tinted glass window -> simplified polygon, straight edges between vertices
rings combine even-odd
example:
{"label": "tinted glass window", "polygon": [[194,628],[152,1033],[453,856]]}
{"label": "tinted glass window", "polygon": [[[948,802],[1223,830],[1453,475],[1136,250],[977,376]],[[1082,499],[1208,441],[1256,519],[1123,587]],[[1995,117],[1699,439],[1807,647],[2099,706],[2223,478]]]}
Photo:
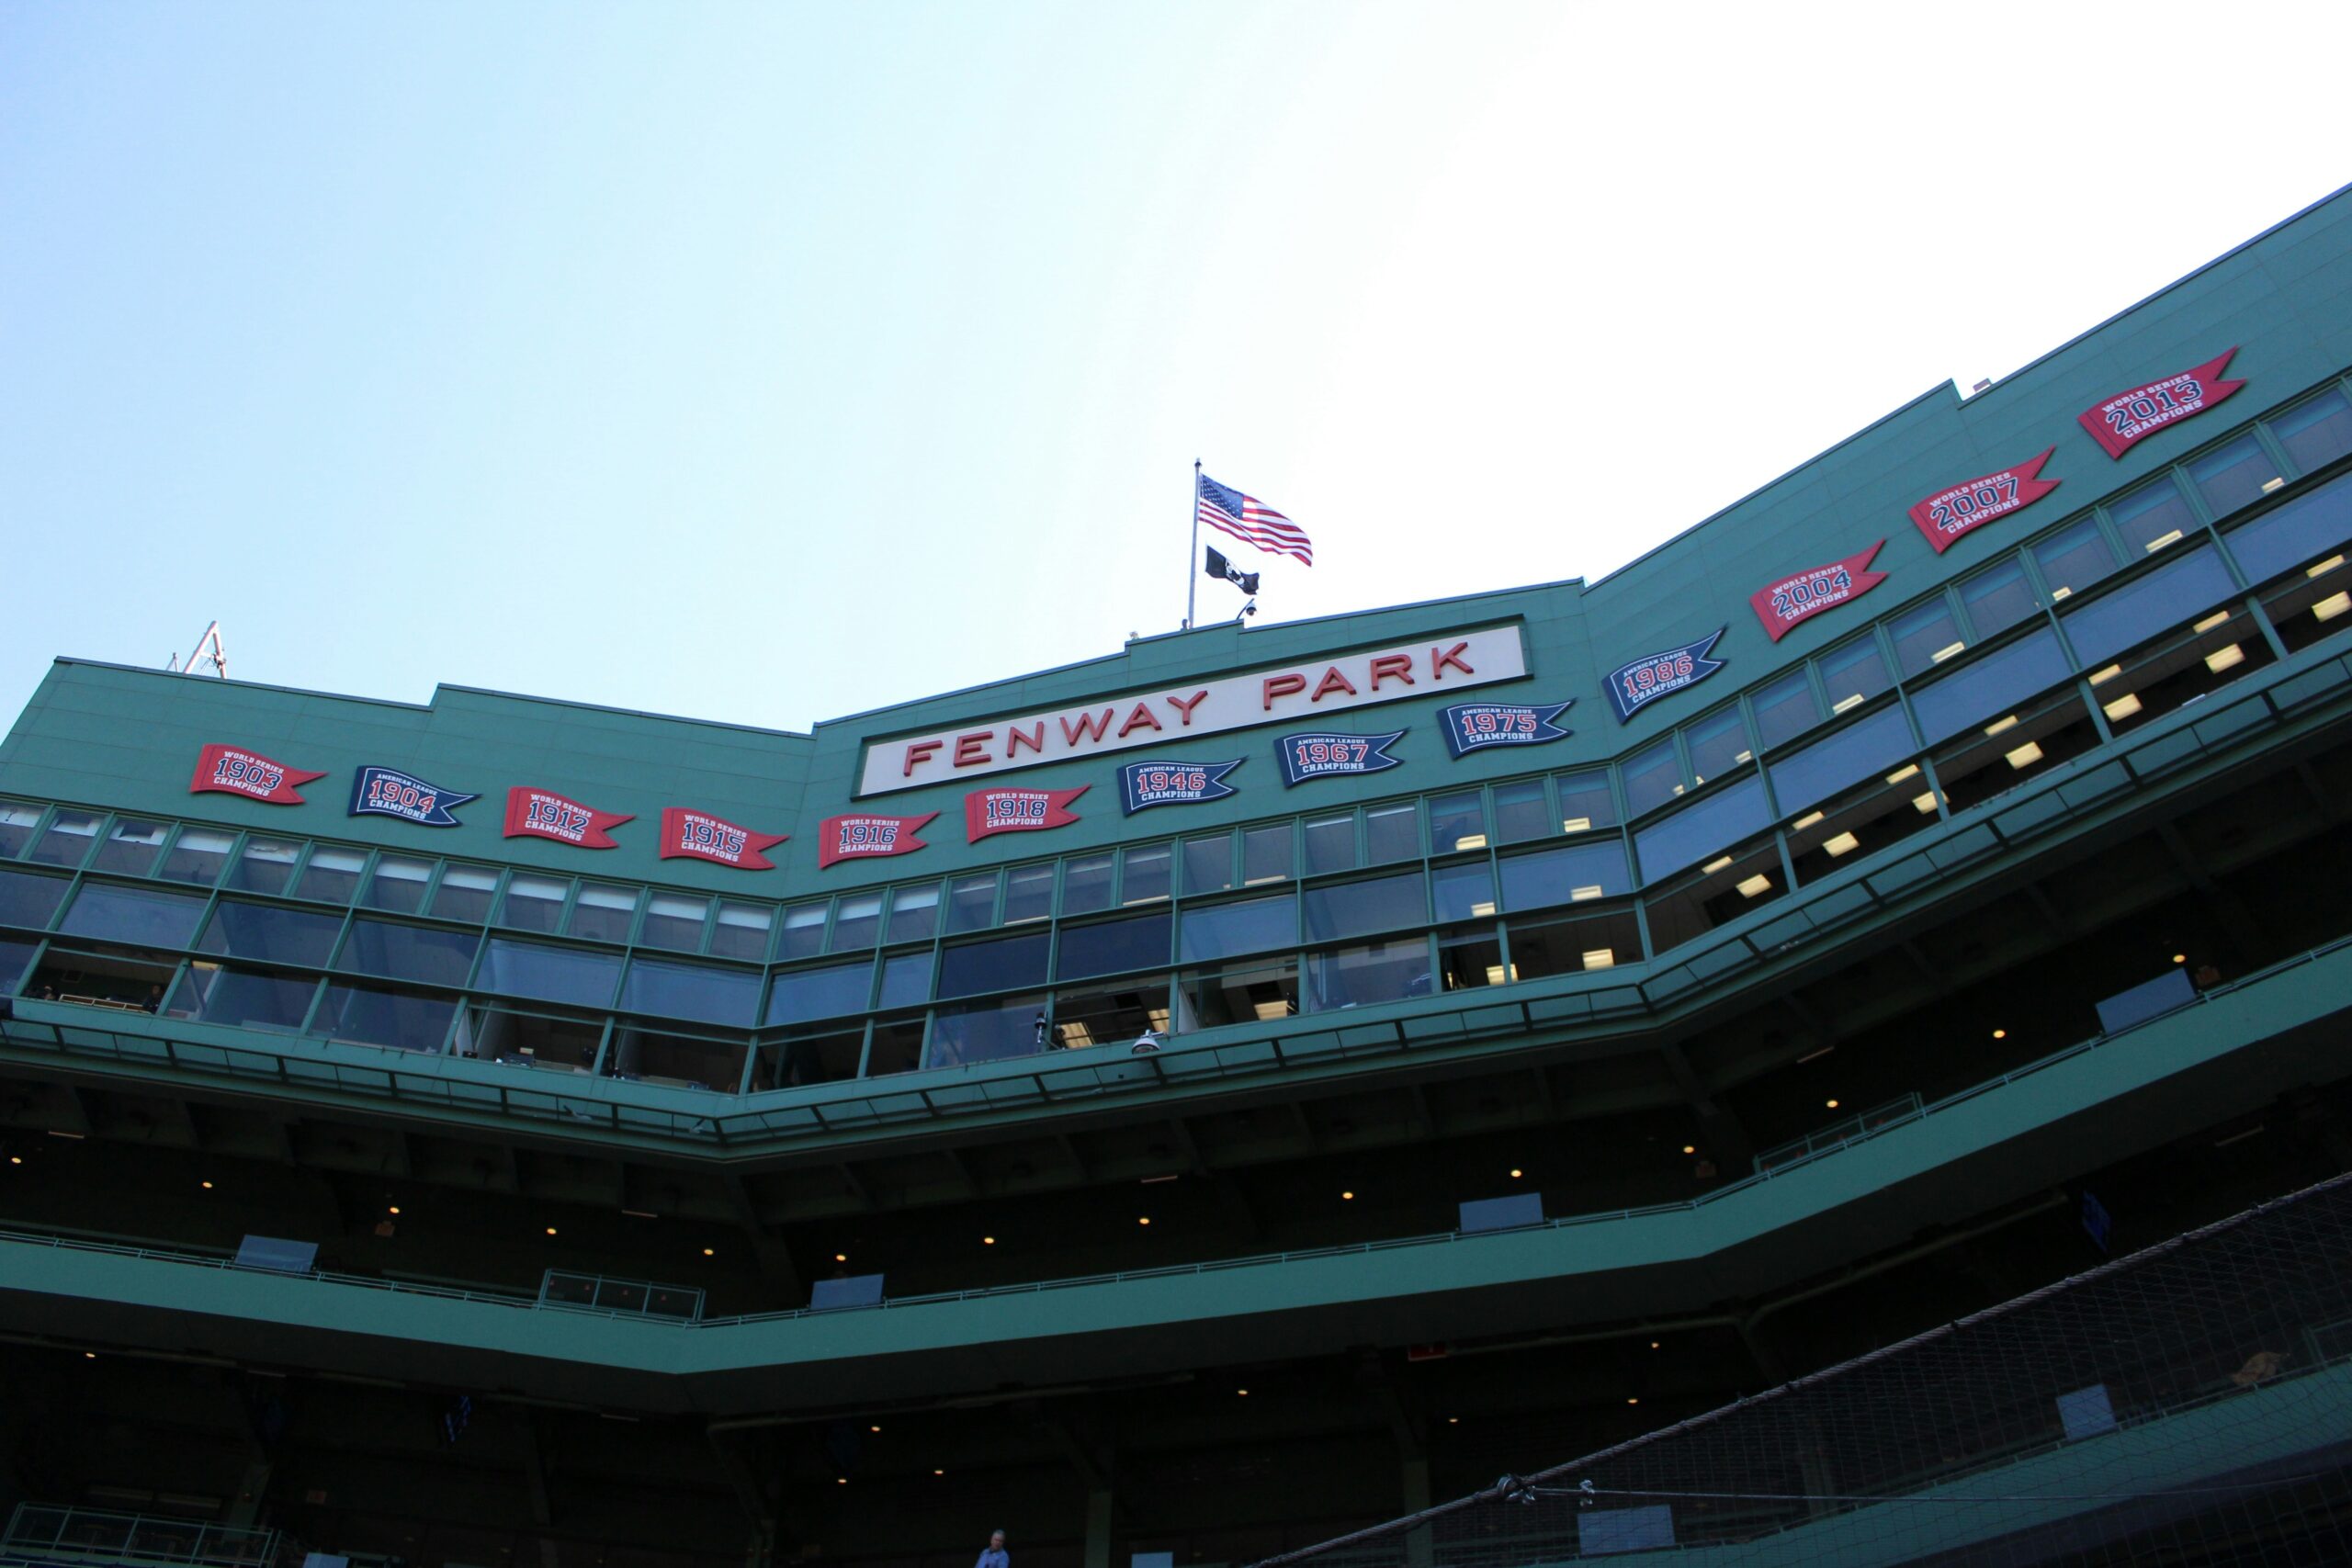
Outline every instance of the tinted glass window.
{"label": "tinted glass window", "polygon": [[216,907],[197,946],[204,952],[323,968],[331,955],[343,922],[341,915],[286,908],[224,899]]}
{"label": "tinted glass window", "polygon": [[1490,917],[1497,912],[1493,872],[1486,861],[1482,859],[1469,863],[1435,868],[1431,874],[1436,917],[1440,921]]}
{"label": "tinted glass window", "polygon": [[1822,739],[1770,764],[1772,784],[1782,812],[1792,817],[1867,776],[1888,770],[1908,757],[1914,748],[1910,725],[1899,707],[1886,707]]}
{"label": "tinted glass window", "polygon": [[30,941],[0,939],[0,996],[12,995],[29,964],[38,944]]}
{"label": "tinted glass window", "polygon": [[820,951],[828,911],[827,904],[821,901],[793,906],[785,910],[778,958],[787,960],[812,956]]}
{"label": "tinted glass window", "polygon": [[1822,718],[1820,705],[1813,691],[1808,671],[1802,667],[1761,687],[1751,698],[1760,741],[1769,749],[1804,732]]}
{"label": "tinted glass window", "polygon": [[2045,583],[2054,599],[2061,601],[2091,586],[2117,569],[2117,556],[2095,518],[2086,517],[2032,547]]}
{"label": "tinted glass window", "polygon": [[288,1033],[300,1028],[319,983],[315,978],[247,973],[205,964],[193,964],[175,995],[169,1010],[175,1016],[194,1017],[205,1022]]}
{"label": "tinted glass window", "polygon": [[1222,832],[1210,836],[1193,838],[1183,840],[1183,889],[1187,896],[1225,891],[1233,886],[1233,851],[1231,836]]}
{"label": "tinted glass window", "polygon": [[65,933],[151,947],[184,948],[193,934],[204,904],[203,895],[158,888],[87,883],[80,889],[59,928]]}
{"label": "tinted glass window", "polygon": [[1075,978],[1165,965],[1169,961],[1173,918],[1167,909],[1095,924],[1065,927],[1060,933],[1057,970],[1060,978]]}
{"label": "tinted glass window", "polygon": [[1080,914],[1097,912],[1110,908],[1113,900],[1113,874],[1114,857],[1108,852],[1073,858],[1064,864],[1063,913]]}
{"label": "tinted glass window", "polygon": [[80,866],[96,841],[101,818],[96,814],[60,810],[53,816],[46,831],[39,838],[28,858],[35,863],[73,868]]}
{"label": "tinted glass window", "polygon": [[755,1019],[762,979],[757,972],[640,958],[631,964],[622,987],[620,1005],[624,1010],[699,1021],[715,1024],[749,1026]]}
{"label": "tinted glass window", "polygon": [[873,946],[878,939],[883,896],[880,892],[842,895],[838,901],[827,951],[831,952],[856,951]]}
{"label": "tinted glass window", "polygon": [[2352,540],[2352,477],[2346,475],[2278,506],[2228,534],[2227,545],[2251,581],[2264,581]]}
{"label": "tinted glass window", "polygon": [[2099,599],[2074,609],[2064,620],[2077,658],[2094,666],[2229,597],[2234,590],[2224,567],[2212,548],[2201,547]]}
{"label": "tinted glass window", "polygon": [[477,984],[481,988],[509,995],[594,1007],[605,1007],[611,1002],[622,964],[617,954],[543,945],[496,936],[486,944]]}
{"label": "tinted glass window", "polygon": [[41,814],[41,808],[28,804],[0,801],[0,858],[15,858],[29,842]]}
{"label": "tinted glass window", "polygon": [[1441,854],[1486,847],[1487,840],[1481,797],[1476,790],[1439,796],[1430,801],[1430,840],[1436,852]]}
{"label": "tinted glass window", "polygon": [[1418,806],[1410,802],[1369,808],[1364,814],[1367,864],[1377,864],[1418,857],[1421,854]]}
{"label": "tinted glass window", "polygon": [[2109,507],[2109,515],[2130,553],[2149,553],[2180,538],[2199,525],[2186,500],[2167,474],[2116,501]]}
{"label": "tinted glass window", "polygon": [[2021,559],[2013,556],[1963,581],[1959,592],[1977,640],[1989,638],[2034,615],[2038,607]]}
{"label": "tinted glass window", "polygon": [[421,927],[363,917],[356,918],[335,965],[338,969],[453,987],[465,985],[481,938],[475,932]]}
{"label": "tinted glass window", "polygon": [[1295,946],[1297,941],[1295,897],[1286,894],[1186,909],[1182,925],[1182,957],[1188,962]]}
{"label": "tinted glass window", "polygon": [[1996,721],[2020,701],[2068,680],[2073,672],[2052,631],[2045,628],[1973,662],[1917,693],[1912,706],[1925,739],[1930,745],[1975,725]]}
{"label": "tinted glass window", "polygon": [[937,1066],[967,1065],[1035,1053],[1047,1045],[1042,1026],[1046,998],[1042,994],[974,1005],[960,1009],[941,1009],[934,1021],[927,1051],[927,1065]]}
{"label": "tinted glass window", "polygon": [[432,897],[431,910],[437,918],[476,924],[487,917],[497,875],[484,868],[466,865],[450,865],[446,869]]}
{"label": "tinted glass window", "polygon": [[675,951],[694,952],[700,948],[707,917],[707,900],[657,893],[651,897],[639,937],[641,944]]}
{"label": "tinted glass window", "polygon": [[1002,922],[1008,925],[1051,917],[1056,868],[1052,863],[1012,867],[1007,876]]}
{"label": "tinted glass window", "polygon": [[230,875],[228,886],[233,889],[274,895],[286,892],[302,846],[291,841],[250,838],[245,843]]}
{"label": "tinted glass window", "polygon": [[1170,893],[1172,854],[1169,845],[1162,843],[1131,848],[1124,852],[1121,893],[1122,902],[1129,905],[1169,897]]}
{"label": "tinted glass window", "polygon": [[1305,924],[1308,941],[1320,942],[1408,925],[1425,924],[1429,919],[1426,879],[1419,871],[1344,884],[1306,889],[1304,897]]}
{"label": "tinted glass window", "polygon": [[1684,784],[1673,740],[1668,737],[1630,758],[1623,766],[1628,809],[1636,816],[1661,805],[1682,793]]}
{"label": "tinted glass window", "polygon": [[1889,625],[1898,667],[1905,676],[1917,674],[1958,653],[1965,646],[1946,601],[1939,596],[1894,618]]}
{"label": "tinted glass window", "polygon": [[1498,842],[1510,844],[1548,837],[1557,830],[1554,824],[1544,781],[1539,778],[1496,785],[1492,794]]}
{"label": "tinted glass window", "polygon": [[569,880],[517,874],[511,878],[502,906],[498,923],[508,928],[552,934],[558,930],[564,902],[570,892]]}
{"label": "tinted glass window", "polygon": [[928,940],[937,933],[941,891],[939,884],[932,883],[897,888],[891,893],[887,940],[892,943]]}
{"label": "tinted glass window", "polygon": [[1832,714],[1843,713],[1891,688],[1893,682],[1876,639],[1867,635],[1822,655],[1817,663]]}
{"label": "tinted glass window", "polygon": [[168,831],[165,824],[126,818],[117,820],[110,829],[91,870],[130,875],[145,874],[153,864]]}
{"label": "tinted glass window", "polygon": [[570,916],[566,932],[573,937],[614,942],[628,941],[639,897],[639,888],[622,886],[588,883],[582,886]]}
{"label": "tinted glass window", "polygon": [[1745,722],[1736,704],[1693,723],[1686,732],[1695,782],[1702,783],[1718,777],[1751,759],[1752,753],[1747,739]]}
{"label": "tinted glass window", "polygon": [[943,998],[965,996],[1014,987],[1039,985],[1046,978],[1049,936],[1045,931],[945,948],[940,955],[937,995]]}
{"label": "tinted glass window", "polygon": [[715,955],[759,962],[766,959],[775,914],[772,906],[736,902],[721,899],[708,950]]}
{"label": "tinted glass window", "polygon": [[862,1012],[867,1008],[872,972],[871,963],[862,960],[854,963],[787,972],[775,976],[764,1021],[770,1026]]}
{"label": "tinted glass window", "polygon": [[958,876],[949,883],[948,904],[945,931],[950,934],[986,929],[995,923],[999,874],[992,871]]}
{"label": "tinted glass window", "polygon": [[1288,822],[1243,829],[1243,875],[1245,884],[1253,885],[1290,877],[1295,872],[1292,827]]}
{"label": "tinted glass window", "polygon": [[1622,844],[1613,840],[1565,846],[1501,858],[1499,865],[1504,908],[1514,911],[1624,895],[1633,889]]}
{"label": "tinted glass window", "polygon": [[933,954],[926,951],[887,956],[883,964],[877,1006],[888,1009],[920,1005],[931,998]]}
{"label": "tinted glass window", "polygon": [[1763,829],[1768,821],[1761,781],[1752,776],[1736,783],[1719,794],[1676,813],[1636,834],[1636,853],[1645,881],[1652,881],[1710,857]]}
{"label": "tinted glass window", "polygon": [[184,829],[156,874],[169,880],[208,886],[216,882],[234,843],[234,835],[208,829]]}
{"label": "tinted glass window", "polygon": [[1558,775],[1556,779],[1563,832],[1581,832],[1616,825],[1618,817],[1606,772],[1596,770]]}
{"label": "tinted glass window", "polygon": [[2249,433],[2188,465],[2189,475],[2213,517],[2224,517],[2278,486],[2282,476],[2256,437]]}
{"label": "tinted glass window", "polygon": [[67,878],[0,868],[0,924],[33,930],[45,930],[70,884]]}
{"label": "tinted glass window", "polygon": [[2352,450],[2352,406],[2340,391],[2331,390],[2301,404],[2268,422],[2269,429],[2301,473],[2308,474]]}
{"label": "tinted glass window", "polygon": [[1306,1008],[1311,1011],[1381,1004],[1430,994],[1433,987],[1428,939],[1417,936],[1309,955],[1307,963]]}
{"label": "tinted glass window", "polygon": [[371,908],[401,913],[413,913],[421,911],[434,865],[433,861],[381,854],[368,885],[364,902]]}
{"label": "tinted glass window", "polygon": [[302,897],[322,902],[348,903],[358,889],[366,861],[364,852],[322,846],[315,849],[301,872],[296,893]]}
{"label": "tinted glass window", "polygon": [[423,1053],[438,1053],[458,1004],[440,998],[369,986],[331,984],[312,1022],[310,1033],[336,1040]]}
{"label": "tinted glass window", "polygon": [[1309,875],[1354,868],[1357,863],[1353,816],[1352,812],[1308,818],[1304,825],[1306,872]]}

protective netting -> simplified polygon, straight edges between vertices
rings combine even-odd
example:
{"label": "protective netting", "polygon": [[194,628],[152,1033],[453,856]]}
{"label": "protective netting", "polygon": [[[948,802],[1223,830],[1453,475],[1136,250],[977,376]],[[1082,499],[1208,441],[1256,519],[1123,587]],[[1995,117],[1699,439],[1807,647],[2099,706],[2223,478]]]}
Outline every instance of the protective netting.
{"label": "protective netting", "polygon": [[1381,1527],[1267,1561],[1258,1568],[1511,1568],[1597,1557],[1714,1565],[2321,1564],[2352,1562],[2352,1175],[2333,1179],[1756,1397]]}

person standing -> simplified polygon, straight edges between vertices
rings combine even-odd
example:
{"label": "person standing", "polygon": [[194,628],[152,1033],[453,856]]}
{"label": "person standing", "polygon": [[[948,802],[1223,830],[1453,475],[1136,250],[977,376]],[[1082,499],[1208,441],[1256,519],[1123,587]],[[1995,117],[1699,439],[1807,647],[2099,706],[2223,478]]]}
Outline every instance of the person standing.
{"label": "person standing", "polygon": [[1009,1555],[1005,1547],[1005,1532],[1001,1528],[991,1533],[988,1547],[979,1555],[975,1568],[1009,1568]]}

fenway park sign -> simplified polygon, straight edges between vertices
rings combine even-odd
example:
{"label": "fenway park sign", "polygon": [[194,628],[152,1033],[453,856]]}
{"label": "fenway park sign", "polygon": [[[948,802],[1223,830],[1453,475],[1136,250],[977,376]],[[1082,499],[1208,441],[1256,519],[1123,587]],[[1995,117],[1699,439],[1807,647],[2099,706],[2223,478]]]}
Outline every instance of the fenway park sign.
{"label": "fenway park sign", "polygon": [[1315,658],[1198,682],[1187,682],[1137,691],[1115,698],[921,735],[867,742],[859,795],[873,795],[1012,770],[1147,747],[1161,750],[1193,738],[1517,679],[1526,674],[1525,652],[1519,626],[1504,626],[1423,637],[1334,658]]}

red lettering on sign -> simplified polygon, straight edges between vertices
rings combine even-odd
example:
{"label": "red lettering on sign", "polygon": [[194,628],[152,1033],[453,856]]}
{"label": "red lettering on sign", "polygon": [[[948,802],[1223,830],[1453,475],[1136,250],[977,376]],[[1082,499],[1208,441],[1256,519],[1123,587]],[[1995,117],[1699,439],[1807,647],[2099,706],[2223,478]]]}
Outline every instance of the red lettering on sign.
{"label": "red lettering on sign", "polygon": [[1081,713],[1074,728],[1068,716],[1058,719],[1067,744],[1075,747],[1082,739],[1101,740],[1108,737],[1114,710],[1106,707],[1098,714]]}
{"label": "red lettering on sign", "polygon": [[1326,673],[1310,697],[1310,702],[1318,702],[1326,695],[1335,691],[1342,691],[1351,695],[1358,694],[1357,690],[1335,665],[1328,668]]}
{"label": "red lettering on sign", "polygon": [[910,743],[907,747],[901,776],[910,776],[918,763],[926,761],[941,749],[943,742],[933,739]]}
{"label": "red lettering on sign", "polygon": [[1374,693],[1385,679],[1394,677],[1409,686],[1414,684],[1409,656],[1404,655],[1386,655],[1374,658],[1370,665],[1370,684]]}
{"label": "red lettering on sign", "polygon": [[1017,755],[1018,750],[1024,744],[1042,754],[1045,733],[1045,722],[1039,719],[1035,725],[1032,732],[1025,732],[1017,726],[1008,726],[1006,754],[1008,760]]}
{"label": "red lettering on sign", "polygon": [[1193,710],[1209,694],[1205,689],[1198,690],[1188,701],[1171,694],[1163,698],[1169,705],[1178,710],[1182,716],[1182,726],[1188,728],[1192,721]]}
{"label": "red lettering on sign", "polygon": [[1469,646],[1466,640],[1456,643],[1451,649],[1442,650],[1434,647],[1430,648],[1433,680],[1441,680],[1446,666],[1450,664],[1466,675],[1476,673],[1472,667],[1460,657]]}
{"label": "red lettering on sign", "polygon": [[989,763],[994,760],[983,749],[984,744],[992,738],[995,732],[991,729],[960,735],[956,739],[952,765],[958,768]]}
{"label": "red lettering on sign", "polygon": [[1138,727],[1159,731],[1163,728],[1146,704],[1138,701],[1116,735],[1123,739]]}
{"label": "red lettering on sign", "polygon": [[1271,711],[1277,697],[1297,694],[1306,690],[1306,682],[1305,676],[1295,673],[1285,673],[1265,678],[1262,683],[1262,705],[1265,711]]}

